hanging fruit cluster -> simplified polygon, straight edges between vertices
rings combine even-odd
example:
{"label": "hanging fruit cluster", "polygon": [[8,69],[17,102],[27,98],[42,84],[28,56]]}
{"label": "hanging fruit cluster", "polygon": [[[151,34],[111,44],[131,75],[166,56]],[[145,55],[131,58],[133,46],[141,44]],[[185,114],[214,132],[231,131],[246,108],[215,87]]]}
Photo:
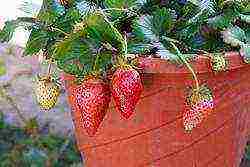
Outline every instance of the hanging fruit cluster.
{"label": "hanging fruit cluster", "polygon": [[[201,124],[213,110],[214,106],[212,91],[206,86],[200,86],[195,72],[189,64],[189,60],[193,60],[194,54],[231,51],[231,44],[234,50],[240,51],[246,63],[250,58],[248,33],[249,25],[249,5],[247,1],[205,1],[172,1],[150,0],[145,1],[131,0],[43,0],[42,7],[36,18],[30,17],[20,17],[11,21],[7,21],[0,33],[0,42],[7,42],[11,39],[17,26],[23,26],[31,32],[23,55],[42,55],[44,61],[52,62],[59,69],[75,78],[74,83],[68,90],[69,99],[73,112],[80,113],[82,125],[90,136],[94,135],[106,115],[111,98],[113,97],[116,109],[125,119],[131,118],[143,90],[142,82],[139,74],[131,63],[135,54],[148,56],[155,55],[169,60],[174,63],[183,64],[189,69],[192,74],[196,84],[187,97],[185,110],[183,112],[183,124],[185,129],[189,131]],[[55,106],[60,91],[57,83],[51,74],[51,69],[49,73],[38,79],[35,90],[38,103],[44,110],[48,110]],[[227,70],[228,63],[226,58],[217,54],[209,54],[211,68],[216,73]]]}

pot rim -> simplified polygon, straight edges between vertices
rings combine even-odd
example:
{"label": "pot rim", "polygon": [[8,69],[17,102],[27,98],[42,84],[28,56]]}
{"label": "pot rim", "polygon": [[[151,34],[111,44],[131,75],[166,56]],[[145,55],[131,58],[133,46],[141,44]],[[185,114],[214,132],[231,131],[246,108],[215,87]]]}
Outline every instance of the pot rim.
{"label": "pot rim", "polygon": [[[140,71],[143,73],[155,73],[176,74],[191,74],[191,72],[187,69],[185,65],[178,66],[178,65],[172,63],[168,60],[163,59],[159,58],[138,58],[139,62],[139,66],[142,70]],[[226,52],[221,54],[225,57],[228,62],[227,70],[225,71],[230,71],[235,70],[241,68],[248,67],[250,64],[244,63],[243,59],[239,52]],[[196,59],[190,63],[196,74],[213,73],[210,62],[210,58],[200,55],[198,55]]]}

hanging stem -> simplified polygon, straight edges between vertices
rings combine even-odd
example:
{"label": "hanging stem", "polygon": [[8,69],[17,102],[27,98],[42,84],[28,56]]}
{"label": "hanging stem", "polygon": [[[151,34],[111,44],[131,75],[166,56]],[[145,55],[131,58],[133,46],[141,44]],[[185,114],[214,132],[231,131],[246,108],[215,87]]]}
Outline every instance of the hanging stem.
{"label": "hanging stem", "polygon": [[204,55],[200,57],[202,57],[211,58],[210,53],[204,50],[196,49],[193,48],[187,45],[186,44],[175,39],[170,38],[165,36],[160,37],[164,40],[166,40],[170,42],[177,43],[183,46],[183,45],[188,49],[189,49],[200,52],[204,53]]}
{"label": "hanging stem", "polygon": [[69,36],[69,34],[58,28],[52,27],[50,27],[52,31],[57,31],[62,33],[66,36]]}
{"label": "hanging stem", "polygon": [[196,84],[196,89],[199,90],[199,82],[197,76],[194,71],[192,67],[190,65],[185,59],[186,58],[183,58],[181,53],[174,43],[172,42],[170,42],[171,44],[177,52],[177,56],[183,61],[192,74]]}
{"label": "hanging stem", "polygon": [[[97,62],[100,56],[100,53],[98,53],[94,62],[93,71],[96,72],[97,72]],[[98,50],[98,52],[99,52],[99,51]]]}
{"label": "hanging stem", "polygon": [[125,50],[125,55],[129,54],[128,53],[128,47],[127,40],[127,36],[125,34],[124,38]]}
{"label": "hanging stem", "polygon": [[52,71],[52,59],[49,59],[49,60],[48,64],[49,63],[48,67],[48,71],[47,72],[49,77],[51,75]]}

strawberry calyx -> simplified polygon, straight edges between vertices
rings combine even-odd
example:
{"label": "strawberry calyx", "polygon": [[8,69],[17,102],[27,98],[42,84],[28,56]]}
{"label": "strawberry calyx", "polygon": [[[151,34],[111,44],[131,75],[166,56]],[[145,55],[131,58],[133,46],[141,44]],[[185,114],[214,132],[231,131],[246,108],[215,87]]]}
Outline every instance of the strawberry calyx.
{"label": "strawberry calyx", "polygon": [[49,75],[40,76],[38,73],[37,77],[39,81],[51,82],[52,81],[52,77]]}
{"label": "strawberry calyx", "polygon": [[48,75],[40,76],[38,73],[37,77],[39,82],[43,82],[47,84],[49,83],[53,83],[57,85],[58,86],[59,86],[62,84],[58,81],[59,80],[54,78],[50,75]]}
{"label": "strawberry calyx", "polygon": [[91,73],[87,75],[82,78],[79,78],[75,80],[75,83],[78,85],[83,83],[84,82],[96,82],[94,81],[99,82],[104,80],[102,78],[100,72],[94,71],[91,72]]}
{"label": "strawberry calyx", "polygon": [[187,98],[186,100],[188,105],[192,106],[205,100],[206,101],[213,100],[213,98],[212,91],[205,85],[201,85],[198,89],[196,88],[191,89],[188,93]]}

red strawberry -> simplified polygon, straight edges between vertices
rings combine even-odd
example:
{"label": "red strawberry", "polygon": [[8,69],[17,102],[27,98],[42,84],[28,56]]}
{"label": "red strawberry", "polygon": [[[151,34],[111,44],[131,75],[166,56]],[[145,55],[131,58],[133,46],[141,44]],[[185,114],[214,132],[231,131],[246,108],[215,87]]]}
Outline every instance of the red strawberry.
{"label": "red strawberry", "polygon": [[112,95],[114,99],[116,107],[116,110],[120,112],[125,119],[128,119],[133,113],[136,105],[139,100],[141,94],[143,89],[143,87],[139,73],[137,71],[130,67],[121,67],[117,69],[112,78]]}
{"label": "red strawberry", "polygon": [[189,131],[196,127],[199,124],[213,111],[213,100],[204,100],[192,106],[193,107],[187,106],[183,114],[183,121],[185,130]]}
{"label": "red strawberry", "polygon": [[98,128],[103,120],[108,108],[110,101],[110,90],[108,85],[103,81],[99,79],[93,78],[92,78],[85,80],[81,85],[77,86],[71,87],[69,91],[71,95],[69,98],[69,102],[71,103],[72,109],[75,114],[73,115],[80,115],[81,117],[81,122],[86,130],[89,136],[94,136],[97,131]]}
{"label": "red strawberry", "polygon": [[203,85],[203,86],[200,87],[199,90],[195,89],[191,90],[190,93],[187,98],[187,102],[186,107],[183,114],[183,122],[185,130],[191,130],[197,126],[199,124],[205,119],[206,119],[209,114],[213,111],[214,104],[213,99],[212,92],[208,87]]}

